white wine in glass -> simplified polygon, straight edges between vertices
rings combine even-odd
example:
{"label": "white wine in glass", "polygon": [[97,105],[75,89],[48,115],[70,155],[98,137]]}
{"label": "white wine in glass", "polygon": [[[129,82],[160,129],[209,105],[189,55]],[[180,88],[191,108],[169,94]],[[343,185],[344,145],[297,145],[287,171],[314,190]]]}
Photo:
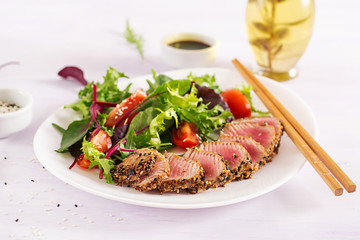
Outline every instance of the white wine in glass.
{"label": "white wine in glass", "polygon": [[313,0],[249,0],[246,12],[246,21],[248,37],[250,44],[256,60],[260,68],[258,73],[278,81],[283,81],[291,79],[297,76],[296,64],[304,52],[308,44],[311,37],[314,23],[315,8]]}

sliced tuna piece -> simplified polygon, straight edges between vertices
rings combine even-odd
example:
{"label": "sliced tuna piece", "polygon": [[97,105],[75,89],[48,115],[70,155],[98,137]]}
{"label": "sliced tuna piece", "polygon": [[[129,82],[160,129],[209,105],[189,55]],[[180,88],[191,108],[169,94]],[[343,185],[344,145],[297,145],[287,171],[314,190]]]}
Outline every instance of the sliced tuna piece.
{"label": "sliced tuna piece", "polygon": [[250,172],[252,168],[251,166],[252,164],[250,160],[250,156],[247,150],[243,146],[238,143],[234,142],[226,142],[217,141],[213,142],[205,142],[201,144],[198,148],[200,150],[217,153],[223,157],[225,161],[228,161],[230,171],[229,178],[231,180],[240,180],[245,172],[250,170]]}
{"label": "sliced tuna piece", "polygon": [[[259,143],[250,137],[244,136],[233,136],[227,135],[221,132],[219,137],[218,140],[224,142],[235,142],[240,144],[248,151],[253,167],[253,171],[256,171],[264,165],[266,164],[267,160],[267,156],[265,148]],[[251,177],[252,172],[251,174],[243,177],[247,178]]]}
{"label": "sliced tuna piece", "polygon": [[[235,122],[255,122],[259,124],[260,125],[269,125],[274,127],[276,137],[274,143],[274,147],[273,152],[271,157],[276,154],[278,153],[278,149],[280,145],[281,135],[282,137],[283,131],[283,127],[279,119],[272,117],[257,117],[253,118],[243,118],[235,120]],[[271,159],[270,157],[269,161]]]}
{"label": "sliced tuna piece", "polygon": [[246,122],[235,122],[233,123],[227,123],[223,130],[223,133],[228,135],[239,136],[247,136],[252,138],[256,141],[263,145],[266,150],[267,155],[271,155],[275,147],[276,142],[276,137],[274,127],[269,125],[259,125],[258,123]]}
{"label": "sliced tuna piece", "polygon": [[191,193],[197,193],[200,189],[204,189],[204,170],[199,161],[187,159],[179,156],[173,153],[164,152],[164,156],[168,159],[170,168],[170,173],[169,177],[164,180],[159,186],[158,189],[160,192],[164,192],[173,191],[178,192],[182,190],[186,190]]}
{"label": "sliced tuna piece", "polygon": [[275,132],[276,136],[279,140],[283,133],[283,127],[279,119],[272,117],[256,117],[254,118],[243,118],[237,119],[233,122],[254,122],[259,124],[260,125],[264,126],[269,125],[274,127]]}
{"label": "sliced tuna piece", "polygon": [[155,165],[154,166],[149,173],[140,177],[139,181],[133,182],[135,183],[131,185],[136,188],[135,189],[143,192],[155,189],[157,189],[160,184],[166,179],[167,179],[170,174],[170,167],[168,161],[162,154],[159,153],[154,156],[155,161]]}
{"label": "sliced tuna piece", "polygon": [[155,166],[156,158],[160,153],[153,149],[143,148],[145,149],[139,149],[134,152],[125,158],[124,158],[122,162],[116,166],[113,170],[113,174],[112,175],[117,184],[122,185],[127,184],[131,184],[136,181],[139,181],[140,177],[141,177],[149,173],[153,168]]}
{"label": "sliced tuna piece", "polygon": [[205,171],[205,189],[212,188],[216,188],[220,186],[224,186],[228,182],[230,181],[229,178],[230,171],[227,162],[218,154],[201,150],[195,148],[191,148],[186,151],[184,155],[184,159],[185,158],[191,159],[199,161],[201,165]]}

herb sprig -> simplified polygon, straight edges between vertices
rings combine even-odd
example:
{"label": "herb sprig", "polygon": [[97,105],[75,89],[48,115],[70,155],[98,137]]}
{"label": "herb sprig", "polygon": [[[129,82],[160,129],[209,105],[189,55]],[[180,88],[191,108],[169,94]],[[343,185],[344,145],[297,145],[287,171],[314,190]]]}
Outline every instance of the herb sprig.
{"label": "herb sprig", "polygon": [[144,40],[141,35],[136,34],[132,28],[130,26],[129,20],[127,20],[126,23],[126,28],[124,33],[124,37],[128,43],[133,44],[135,44],[135,46],[141,56],[142,59],[144,59],[144,55],[143,46]]}

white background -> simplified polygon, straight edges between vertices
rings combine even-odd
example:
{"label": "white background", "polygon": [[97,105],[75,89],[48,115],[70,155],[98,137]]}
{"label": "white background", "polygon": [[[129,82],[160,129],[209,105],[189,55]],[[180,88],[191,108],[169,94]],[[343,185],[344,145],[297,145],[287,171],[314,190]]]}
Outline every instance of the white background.
{"label": "white background", "polygon": [[[0,139],[0,239],[93,239],[106,238],[131,239],[238,239],[360,239],[360,198],[357,192],[335,198],[308,163],[291,181],[274,191],[252,200],[223,207],[194,210],[177,210],[140,207],[101,198],[79,190],[62,182],[46,171],[36,159],[32,147],[32,139],[41,122],[56,109],[74,100],[80,87],[77,83],[61,80],[56,73],[67,64],[82,67],[88,80],[99,80],[110,65],[132,77],[149,74],[152,68],[158,72],[174,70],[161,61],[160,40],[168,33],[185,31],[206,33],[215,36],[220,43],[217,61],[213,66],[234,69],[230,61],[236,57],[251,68],[255,63],[246,37],[245,24],[245,13],[246,1],[207,1],[203,0],[165,1],[156,0],[148,1],[14,1],[1,0],[0,5],[0,64],[11,61],[19,61],[19,65],[10,65],[0,70],[0,87],[20,87],[30,92],[34,97],[34,118],[30,127],[20,133],[5,139]],[[349,1],[321,0],[316,2],[316,15],[314,32],[308,48],[298,65],[300,72],[299,78],[282,83],[292,89],[310,105],[317,119],[321,145],[356,183],[360,177],[359,135],[360,103],[359,55],[360,51],[360,4],[356,0]],[[145,60],[141,60],[135,49],[126,43],[122,36],[128,18],[133,29],[144,37]]]}

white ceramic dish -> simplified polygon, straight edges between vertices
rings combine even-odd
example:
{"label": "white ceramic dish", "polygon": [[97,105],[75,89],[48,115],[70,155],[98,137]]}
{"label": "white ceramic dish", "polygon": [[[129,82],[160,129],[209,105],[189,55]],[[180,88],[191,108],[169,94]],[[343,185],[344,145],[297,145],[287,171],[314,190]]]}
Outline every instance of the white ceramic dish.
{"label": "white ceramic dish", "polygon": [[[163,208],[186,209],[203,208],[221,206],[236,203],[254,198],[269,192],[284,184],[301,169],[306,161],[285,133],[282,138],[278,156],[274,157],[273,162],[267,165],[254,175],[252,179],[227,184],[224,188],[212,189],[195,194],[179,193],[168,193],[161,195],[156,192],[143,193],[130,188],[116,186],[115,184],[108,184],[103,180],[99,180],[97,170],[86,170],[75,167],[71,170],[67,169],[74,159],[69,154],[59,154],[53,151],[59,147],[61,136],[51,125],[53,122],[65,127],[78,116],[71,110],[59,109],[45,120],[39,128],[34,139],[34,148],[36,156],[46,169],[63,181],[83,190],[102,197],[130,204]],[[317,129],[313,115],[309,107],[292,91],[278,83],[263,77],[259,77],[268,88],[315,138],[317,137]],[[164,73],[175,79],[185,78],[190,71],[195,75],[208,74],[215,74],[218,82],[222,89],[233,88],[242,84],[242,79],[238,73],[231,70],[215,68],[201,68],[197,69],[187,69]],[[133,89],[146,86],[145,79],[152,79],[151,75],[128,80],[133,82]],[[266,109],[254,94],[253,101],[258,108]],[[129,82],[121,82],[122,89]]]}
{"label": "white ceramic dish", "polygon": [[0,114],[0,138],[4,138],[10,136],[10,135],[20,131],[27,127],[31,123],[32,117],[32,113],[33,97],[27,92],[19,89],[11,88],[0,88],[0,100],[11,103],[14,103],[21,107],[21,108],[16,111],[2,114]]}
{"label": "white ceramic dish", "polygon": [[[210,36],[198,33],[175,33],[167,36],[163,38],[162,43],[162,56],[164,63],[165,63],[173,67],[180,68],[199,67],[203,67],[211,65],[216,59],[216,55],[218,47],[218,43],[216,39]],[[168,45],[179,41],[196,41],[205,43],[209,45],[210,47],[202,49],[178,49]]]}

